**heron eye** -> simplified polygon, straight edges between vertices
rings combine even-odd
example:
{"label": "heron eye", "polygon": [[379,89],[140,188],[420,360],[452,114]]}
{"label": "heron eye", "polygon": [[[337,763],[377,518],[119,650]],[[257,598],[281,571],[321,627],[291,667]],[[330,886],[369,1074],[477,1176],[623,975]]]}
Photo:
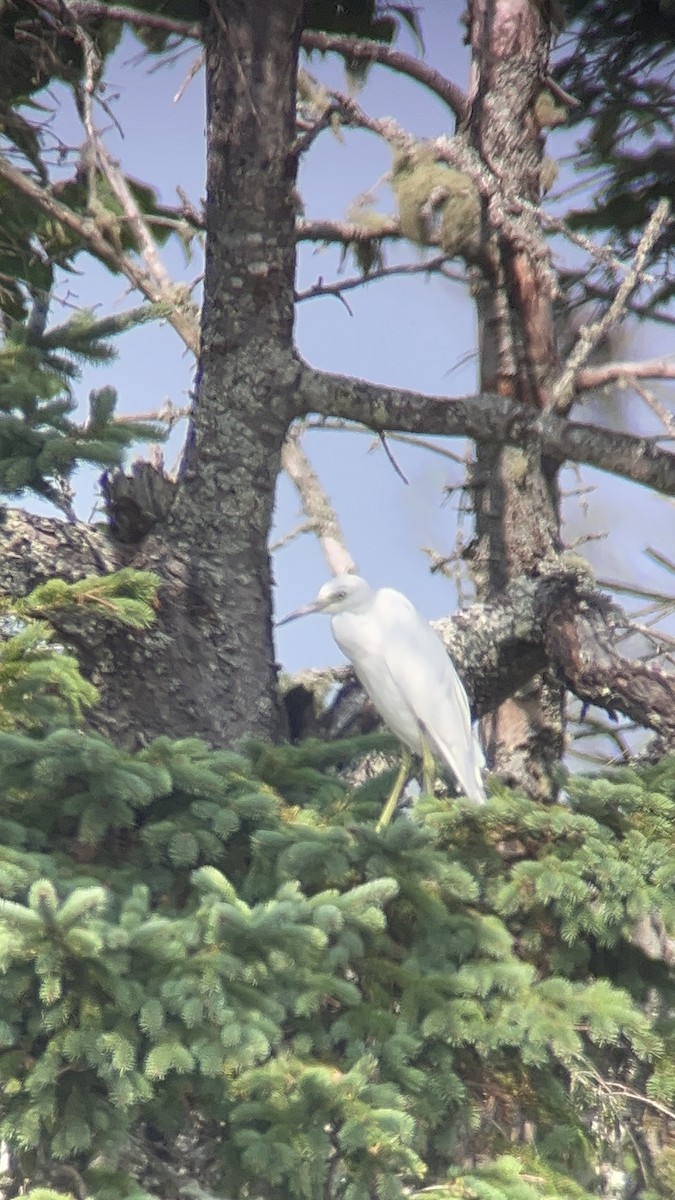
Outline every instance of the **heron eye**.
{"label": "heron eye", "polygon": [[334,599],[340,601],[347,599],[347,593],[344,591],[335,592]]}

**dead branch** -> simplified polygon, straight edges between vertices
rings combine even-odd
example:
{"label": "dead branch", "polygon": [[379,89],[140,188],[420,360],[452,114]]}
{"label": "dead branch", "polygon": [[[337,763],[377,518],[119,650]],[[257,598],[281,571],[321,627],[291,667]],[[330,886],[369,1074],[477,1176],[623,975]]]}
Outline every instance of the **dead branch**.
{"label": "dead branch", "polygon": [[376,232],[353,221],[342,221],[325,219],[309,220],[301,218],[296,221],[296,241],[300,242],[305,241],[346,244],[388,239],[402,240],[398,219],[382,217],[380,224]]}
{"label": "dead branch", "polygon": [[596,389],[610,383],[618,383],[628,385],[635,379],[675,379],[675,361],[671,358],[661,358],[636,362],[617,362],[584,368],[578,372],[575,381],[575,387],[577,391]]}
{"label": "dead branch", "polygon": [[[352,290],[377,280],[397,276],[439,273],[450,261],[446,255],[439,254],[428,260],[417,263],[409,263],[374,269],[365,274],[326,284],[321,277],[315,284],[301,292],[296,293],[295,300],[300,302],[322,296],[339,296],[342,292]],[[464,283],[466,279],[463,273],[444,270],[443,274],[445,278]]]}
{"label": "dead branch", "polygon": [[92,254],[114,270],[123,273],[132,286],[153,303],[167,304],[167,320],[187,345],[196,350],[195,338],[198,331],[198,326],[192,310],[186,311],[177,293],[183,290],[173,287],[170,296],[166,296],[166,290],[158,284],[147,269],[137,264],[131,256],[125,255],[110,237],[106,228],[90,216],[81,216],[59,200],[52,192],[40,186],[28,175],[0,156],[0,178],[44,213],[62,224],[77,236]]}
{"label": "dead branch", "polygon": [[577,344],[568,357],[565,367],[553,390],[552,397],[552,407],[558,411],[565,411],[573,398],[576,374],[588,359],[594,349],[611,328],[622,318],[631,295],[643,280],[645,266],[650,252],[658,238],[670,220],[670,204],[664,198],[659,203],[646,227],[638,245],[631,265],[612,302],[602,317],[592,324],[583,326],[579,333]]}
{"label": "dead branch", "polygon": [[282,464],[298,492],[304,513],[318,538],[329,569],[333,575],[357,570],[355,564],[347,548],[345,537],[334,509],[301,445],[301,426],[296,426],[288,432],[282,451]]}
{"label": "dead branch", "polygon": [[181,407],[175,405],[168,398],[159,409],[150,412],[118,415],[113,418],[114,422],[126,424],[132,423],[165,423],[171,430],[181,419],[187,419],[191,413],[191,408],[187,406]]}
{"label": "dead branch", "polygon": [[[406,444],[436,454],[462,466],[466,468],[467,462],[466,457],[458,454],[437,442],[417,436],[387,431],[387,440]],[[354,421],[328,417],[308,420],[305,427],[309,430],[320,431],[354,432],[373,436],[373,430],[367,426]],[[373,444],[374,449],[380,444],[379,434]]]}
{"label": "dead branch", "polygon": [[[69,0],[68,8],[73,16],[80,22],[91,20],[107,20],[124,22],[139,28],[153,29],[182,37],[199,40],[203,34],[201,22],[188,22],[160,14],[144,11],[123,5],[105,3],[94,0]],[[63,13],[63,0],[28,0],[38,12],[42,11],[61,19]]]}
{"label": "dead branch", "polygon": [[[97,163],[100,171],[107,179],[113,192],[121,207],[138,247],[148,273],[157,291],[168,299],[174,298],[175,285],[164,264],[157,250],[157,246],[140,208],[118,163],[113,159],[98,136],[95,143]],[[199,324],[196,308],[194,314],[195,328]]]}
{"label": "dead branch", "polygon": [[671,412],[661,402],[653,393],[651,390],[634,380],[631,385],[634,390],[657,417],[661,422],[669,437],[675,438],[675,418]]}
{"label": "dead branch", "polygon": [[545,639],[546,652],[566,686],[581,700],[611,712],[619,712],[637,722],[640,726],[651,728],[663,737],[668,745],[675,745],[675,676],[655,667],[624,658],[617,650],[618,635],[631,624],[621,611],[604,598],[586,606],[580,606],[567,595],[561,602],[547,624]]}

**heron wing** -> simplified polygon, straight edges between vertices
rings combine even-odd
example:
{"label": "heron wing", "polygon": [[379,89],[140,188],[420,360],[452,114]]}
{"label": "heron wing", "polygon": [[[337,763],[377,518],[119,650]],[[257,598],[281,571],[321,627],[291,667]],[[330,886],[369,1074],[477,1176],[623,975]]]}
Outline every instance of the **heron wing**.
{"label": "heron wing", "polygon": [[382,634],[380,649],[389,672],[399,691],[414,714],[432,749],[450,768],[462,789],[470,799],[481,802],[486,798],[480,772],[484,762],[481,748],[472,728],[470,709],[465,690],[439,636],[402,593],[386,588],[378,591],[375,602],[378,621]]}

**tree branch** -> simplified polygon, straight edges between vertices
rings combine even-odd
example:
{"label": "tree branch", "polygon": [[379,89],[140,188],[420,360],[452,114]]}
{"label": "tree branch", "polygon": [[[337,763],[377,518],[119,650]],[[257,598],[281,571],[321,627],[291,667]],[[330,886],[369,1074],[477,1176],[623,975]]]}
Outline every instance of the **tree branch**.
{"label": "tree branch", "polygon": [[635,362],[616,362],[584,368],[576,376],[575,384],[577,392],[598,388],[610,383],[623,382],[629,384],[632,379],[675,379],[675,360],[662,358]]}
{"label": "tree branch", "polygon": [[586,608],[565,597],[547,626],[545,641],[546,651],[567,687],[582,701],[598,706],[611,713],[619,712],[635,721],[641,726],[651,728],[664,738],[668,746],[675,744],[675,676],[655,667],[624,658],[616,649],[617,633],[623,635],[629,622],[619,608],[600,596],[595,603]]}
{"label": "tree branch", "polygon": [[675,455],[663,450],[655,440],[570,421],[555,414],[530,410],[507,397],[483,393],[457,398],[430,396],[316,370],[304,364],[298,389],[299,417],[315,412],[359,422],[378,433],[388,431],[467,437],[483,442],[529,447],[538,446],[542,454],[554,460],[583,463],[647,486],[666,495],[675,495]]}
{"label": "tree branch", "polygon": [[568,358],[563,371],[553,390],[552,407],[563,412],[569,405],[575,390],[575,376],[588,359],[595,347],[607,333],[623,316],[631,296],[643,279],[645,266],[651,249],[670,220],[670,206],[667,200],[661,199],[643,233],[628,271],[608,309],[598,321],[582,327],[576,344]]}
{"label": "tree branch", "polygon": [[71,523],[52,517],[38,516],[19,509],[7,509],[0,507],[0,541],[2,552],[0,559],[0,593],[16,598],[25,595],[47,579],[58,577],[72,583],[89,575],[108,574],[126,565],[119,550],[105,533],[81,522]]}
{"label": "tree branch", "polygon": [[[83,23],[89,20],[107,20],[123,22],[138,28],[153,29],[200,41],[204,33],[200,22],[189,22],[163,15],[139,10],[129,6],[99,2],[95,0],[70,0],[68,7],[71,14],[79,21]],[[59,18],[63,15],[62,0],[28,0],[38,12],[42,11]]]}
{"label": "tree branch", "polygon": [[346,59],[353,59],[367,63],[378,62],[423,84],[448,106],[460,122],[467,116],[467,99],[459,87],[422,61],[379,42],[336,34],[328,34],[314,30],[305,30],[300,41],[306,51],[334,52]]}
{"label": "tree branch", "polygon": [[[340,296],[342,292],[356,289],[374,281],[395,276],[440,273],[450,260],[447,255],[439,254],[430,259],[416,263],[408,263],[373,269],[366,274],[326,283],[321,276],[313,286],[295,294],[296,303],[322,296]],[[444,278],[463,283],[467,281],[463,273],[449,269],[442,272]]]}
{"label": "tree branch", "polygon": [[301,445],[301,426],[296,426],[288,432],[282,451],[282,464],[298,492],[304,513],[308,519],[308,525],[317,536],[329,569],[333,575],[356,570],[355,564],[347,548],[346,540],[335,511]]}
{"label": "tree branch", "polygon": [[398,219],[393,217],[389,218],[383,216],[376,231],[354,222],[325,219],[308,220],[300,217],[296,223],[296,242],[306,241],[347,244],[354,242],[366,242],[374,240],[390,239],[403,240]]}
{"label": "tree branch", "polygon": [[94,218],[81,216],[57,199],[51,192],[37,184],[30,176],[0,157],[0,178],[44,213],[61,223],[78,237],[90,252],[115,271],[121,271],[134,287],[151,302],[167,304],[167,319],[188,347],[196,351],[196,338],[198,327],[194,313],[181,304],[175,288],[169,296],[148,271],[139,265],[128,255],[123,253],[105,233]]}

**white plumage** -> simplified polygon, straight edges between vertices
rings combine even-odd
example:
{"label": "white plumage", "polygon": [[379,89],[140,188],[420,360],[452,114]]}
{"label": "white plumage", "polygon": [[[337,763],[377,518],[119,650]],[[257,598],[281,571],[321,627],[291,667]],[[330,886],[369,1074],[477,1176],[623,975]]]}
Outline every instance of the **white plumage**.
{"label": "white plumage", "polygon": [[455,669],[438,635],[403,594],[391,588],[373,589],[360,577],[345,573],[324,585],[314,602],[289,615],[284,622],[312,612],[324,612],[332,615],[332,631],[337,644],[353,665],[356,673],[384,722],[412,752],[424,757],[424,741],[434,757],[449,768],[462,791],[477,804],[485,802],[485,792],[481,776],[484,760],[480,745],[473,731],[467,696]]}

